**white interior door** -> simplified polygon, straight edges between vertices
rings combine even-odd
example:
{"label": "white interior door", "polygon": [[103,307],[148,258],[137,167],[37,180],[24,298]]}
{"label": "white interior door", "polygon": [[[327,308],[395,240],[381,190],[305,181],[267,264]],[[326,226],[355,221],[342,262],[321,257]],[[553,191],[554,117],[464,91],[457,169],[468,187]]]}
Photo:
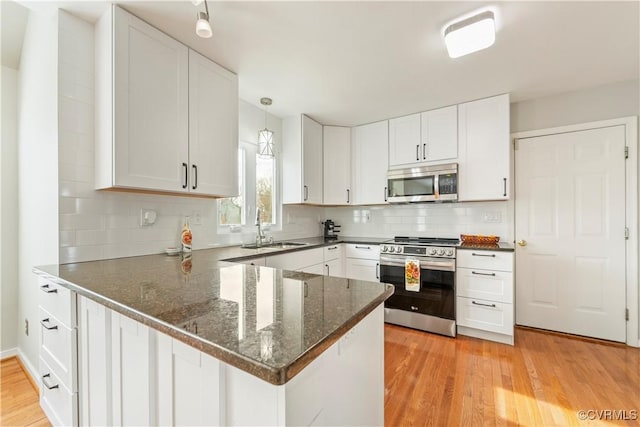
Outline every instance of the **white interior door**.
{"label": "white interior door", "polygon": [[516,144],[516,196],[515,201],[516,235],[516,324],[622,342],[626,340],[625,251],[625,128],[621,125],[531,138],[519,139]]}

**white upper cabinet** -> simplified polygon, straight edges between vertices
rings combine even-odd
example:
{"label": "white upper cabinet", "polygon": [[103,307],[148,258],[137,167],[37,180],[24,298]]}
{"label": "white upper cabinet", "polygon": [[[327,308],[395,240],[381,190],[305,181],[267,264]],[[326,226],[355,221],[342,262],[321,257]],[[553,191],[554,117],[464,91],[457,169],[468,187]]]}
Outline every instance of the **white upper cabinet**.
{"label": "white upper cabinet", "polygon": [[422,160],[421,143],[421,115],[418,113],[389,120],[389,166],[404,165],[418,162]]}
{"label": "white upper cabinet", "polygon": [[422,155],[421,160],[425,162],[440,161],[449,160],[454,161],[458,155],[458,124],[457,105],[447,107],[421,113],[421,135],[422,145],[419,151]]}
{"label": "white upper cabinet", "polygon": [[217,196],[228,196],[237,193],[236,155],[238,118],[237,81],[236,76],[197,54],[162,32],[120,8],[114,6],[98,20],[96,30],[96,188],[132,189]]}
{"label": "white upper cabinet", "polygon": [[236,196],[238,191],[237,174],[238,130],[238,89],[237,76],[194,51],[189,51],[189,129],[190,191],[194,193],[227,196]]}
{"label": "white upper cabinet", "polygon": [[457,107],[456,105],[389,120],[389,164],[391,168],[396,167],[417,166],[434,162],[455,161],[458,153],[458,144]]}
{"label": "white upper cabinet", "polygon": [[505,200],[510,197],[511,157],[509,137],[510,127],[509,95],[505,94],[458,105],[459,148],[458,195],[459,201],[496,200]]}
{"label": "white upper cabinet", "polygon": [[282,172],[283,191],[282,198],[284,204],[322,204],[323,200],[323,126],[305,115],[284,118],[283,123]]}
{"label": "white upper cabinet", "polygon": [[388,155],[389,127],[389,120],[377,122],[352,128],[352,199],[352,204],[363,205],[382,204],[386,203],[387,185]]}
{"label": "white upper cabinet", "polygon": [[324,192],[323,203],[326,205],[347,205],[352,203],[351,184],[351,128],[346,127],[324,126],[323,155],[324,153]]}

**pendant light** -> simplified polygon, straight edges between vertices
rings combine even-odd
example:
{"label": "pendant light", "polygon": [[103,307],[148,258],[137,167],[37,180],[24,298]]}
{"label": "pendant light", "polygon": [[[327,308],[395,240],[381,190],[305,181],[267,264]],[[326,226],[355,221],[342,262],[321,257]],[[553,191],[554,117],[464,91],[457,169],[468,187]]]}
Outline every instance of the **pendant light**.
{"label": "pendant light", "polygon": [[[196,33],[199,37],[204,38],[208,38],[212,37],[212,29],[210,25],[210,17],[207,2],[206,0],[204,1],[205,7],[206,12],[198,12],[197,16],[196,29]],[[193,4],[196,4],[195,0]]]}
{"label": "pendant light", "polygon": [[273,103],[271,98],[264,97],[260,99],[260,103],[265,106],[265,129],[258,131],[258,152],[261,157],[274,157],[274,145],[273,138],[274,132],[267,128],[267,107]]}

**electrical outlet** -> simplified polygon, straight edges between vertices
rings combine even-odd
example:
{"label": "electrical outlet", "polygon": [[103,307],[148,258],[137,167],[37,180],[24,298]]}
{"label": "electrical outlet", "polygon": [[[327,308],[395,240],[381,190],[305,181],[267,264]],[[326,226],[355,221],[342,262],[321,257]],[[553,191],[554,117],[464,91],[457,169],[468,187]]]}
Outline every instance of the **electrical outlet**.
{"label": "electrical outlet", "polygon": [[29,323],[28,319],[25,318],[25,335],[28,336],[29,336]]}
{"label": "electrical outlet", "polygon": [[194,225],[201,225],[202,223],[201,213],[198,211],[194,211],[191,217],[191,224]]}

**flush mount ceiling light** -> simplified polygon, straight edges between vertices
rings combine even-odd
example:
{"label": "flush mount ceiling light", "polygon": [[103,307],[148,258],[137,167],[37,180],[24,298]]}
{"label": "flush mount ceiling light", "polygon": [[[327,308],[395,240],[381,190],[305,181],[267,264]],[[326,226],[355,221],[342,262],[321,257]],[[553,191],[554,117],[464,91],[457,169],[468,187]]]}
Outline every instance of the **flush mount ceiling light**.
{"label": "flush mount ceiling light", "polygon": [[273,103],[271,98],[264,97],[260,99],[260,103],[265,106],[265,129],[258,131],[258,152],[260,156],[265,157],[274,157],[274,143],[273,138],[274,132],[267,128],[267,107]]}
{"label": "flush mount ceiling light", "polygon": [[457,58],[486,48],[492,45],[495,41],[495,23],[493,11],[486,11],[481,13],[448,25],[444,31],[444,38],[450,58]]}
{"label": "flush mount ceiling light", "polygon": [[[206,12],[199,12],[197,16],[196,29],[196,33],[199,37],[204,38],[208,38],[212,37],[212,31],[209,20],[210,17],[207,2],[206,0],[204,1],[205,7]],[[193,3],[196,4],[195,0]]]}

